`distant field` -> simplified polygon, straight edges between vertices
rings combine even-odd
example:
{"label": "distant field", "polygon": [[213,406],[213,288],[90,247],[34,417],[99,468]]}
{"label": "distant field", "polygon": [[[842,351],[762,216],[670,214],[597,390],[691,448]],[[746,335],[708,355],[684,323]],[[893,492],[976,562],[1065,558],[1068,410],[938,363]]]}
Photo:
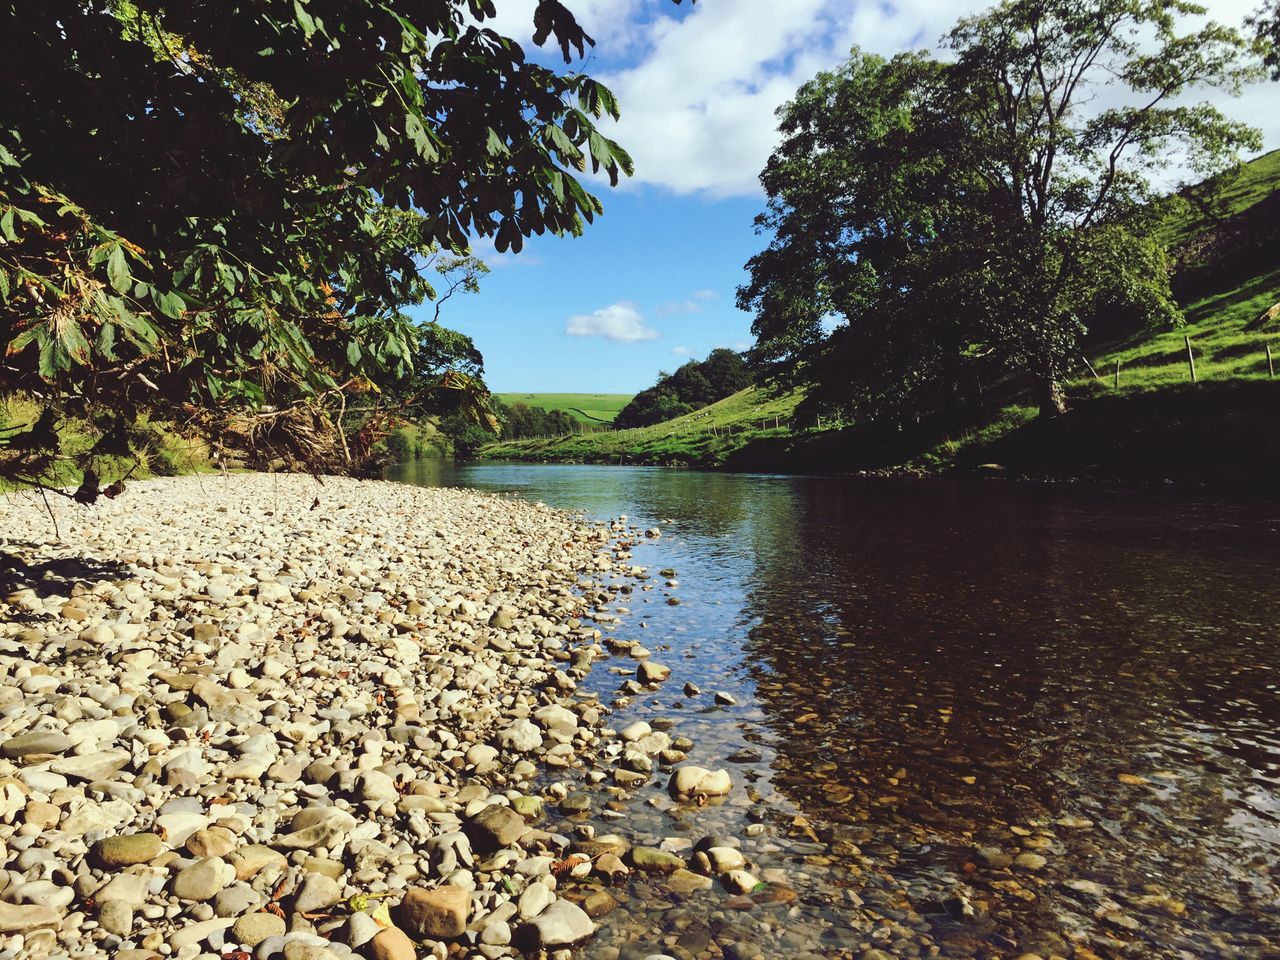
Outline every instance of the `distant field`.
{"label": "distant field", "polygon": [[557,409],[567,411],[580,421],[589,422],[603,421],[610,423],[632,398],[634,394],[549,393],[548,393],[495,393],[496,397],[505,404],[510,405],[518,402],[548,411]]}

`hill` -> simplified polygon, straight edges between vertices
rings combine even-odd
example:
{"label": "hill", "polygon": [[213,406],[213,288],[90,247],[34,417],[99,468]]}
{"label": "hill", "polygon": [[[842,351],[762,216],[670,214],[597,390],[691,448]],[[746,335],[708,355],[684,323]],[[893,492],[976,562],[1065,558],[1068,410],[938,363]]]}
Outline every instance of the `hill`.
{"label": "hill", "polygon": [[610,423],[631,400],[635,394],[550,393],[494,393],[495,397],[505,404],[511,405],[517,402],[548,411],[559,409],[567,412],[580,422],[589,423]]}
{"label": "hill", "polygon": [[1280,299],[1280,150],[1249,161],[1238,174],[1196,186],[1162,202],[1166,225],[1163,234],[1176,267],[1174,282],[1187,322],[1176,329],[1139,330],[1086,344],[1077,377],[1066,385],[1073,412],[1055,421],[1040,421],[1023,385],[1013,381],[999,385],[983,407],[949,411],[924,421],[915,430],[889,433],[855,425],[795,421],[800,396],[751,388],[694,414],[646,428],[555,440],[494,444],[481,451],[488,458],[597,462],[681,463],[742,469],[830,472],[836,470],[968,471],[1199,479],[1280,477],[1280,433],[1273,420],[1280,396],[1280,317],[1259,325],[1256,321]]}

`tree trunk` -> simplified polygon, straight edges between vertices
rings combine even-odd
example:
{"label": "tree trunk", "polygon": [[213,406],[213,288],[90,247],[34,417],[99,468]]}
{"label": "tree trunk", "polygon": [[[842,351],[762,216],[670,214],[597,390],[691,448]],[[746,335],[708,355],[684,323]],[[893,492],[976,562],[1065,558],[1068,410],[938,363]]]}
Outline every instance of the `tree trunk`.
{"label": "tree trunk", "polygon": [[1047,374],[1040,380],[1040,417],[1046,419],[1065,415],[1068,409],[1065,394],[1059,380],[1053,374]]}

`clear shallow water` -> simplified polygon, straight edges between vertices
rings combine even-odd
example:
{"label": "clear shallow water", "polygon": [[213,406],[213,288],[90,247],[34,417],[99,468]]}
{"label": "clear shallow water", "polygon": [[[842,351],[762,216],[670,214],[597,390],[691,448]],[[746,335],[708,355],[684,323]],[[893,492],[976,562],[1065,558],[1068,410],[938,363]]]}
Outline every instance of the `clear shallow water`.
{"label": "clear shallow water", "polygon": [[[642,527],[661,525],[663,538],[635,548],[634,563],[677,570],[678,588],[657,577],[617,602],[627,608],[615,635],[642,641],[674,674],[656,695],[634,699],[614,720],[667,718],[696,744],[691,761],[732,770],[737,787],[727,804],[691,811],[665,799],[663,775],[618,809],[627,833],[646,838],[737,836],[761,877],[796,892],[796,900],[746,909],[721,889],[682,896],[643,878],[616,892],[623,906],[605,917],[588,956],[640,956],[635,941],[682,956],[836,956],[877,947],[894,956],[919,956],[1280,957],[1280,504],[986,484],[896,483],[590,466],[467,465],[429,462],[402,467],[392,479],[509,492],[604,519],[624,514]],[[601,661],[590,683],[610,701],[631,660]],[[1044,857],[1010,868],[976,849]],[[713,690],[731,692],[738,705],[713,709]],[[704,690],[697,698],[680,694],[690,679]],[[756,821],[766,827],[763,837],[744,836]]]}

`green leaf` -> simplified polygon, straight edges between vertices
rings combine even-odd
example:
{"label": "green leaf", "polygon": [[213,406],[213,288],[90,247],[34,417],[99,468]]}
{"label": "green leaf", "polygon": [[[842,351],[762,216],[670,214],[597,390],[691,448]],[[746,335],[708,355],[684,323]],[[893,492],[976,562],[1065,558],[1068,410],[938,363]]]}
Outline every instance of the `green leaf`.
{"label": "green leaf", "polygon": [[159,294],[155,299],[156,305],[163,314],[171,319],[181,319],[186,308],[186,304],[183,298],[178,294],[171,291]]}
{"label": "green leaf", "polygon": [[347,344],[346,354],[348,362],[353,368],[358,368],[362,358],[362,352],[359,342],[353,339]]}
{"label": "green leaf", "polygon": [[124,294],[130,290],[132,282],[122,246],[117,243],[112,248],[108,261],[108,278],[113,288],[118,292]]}

